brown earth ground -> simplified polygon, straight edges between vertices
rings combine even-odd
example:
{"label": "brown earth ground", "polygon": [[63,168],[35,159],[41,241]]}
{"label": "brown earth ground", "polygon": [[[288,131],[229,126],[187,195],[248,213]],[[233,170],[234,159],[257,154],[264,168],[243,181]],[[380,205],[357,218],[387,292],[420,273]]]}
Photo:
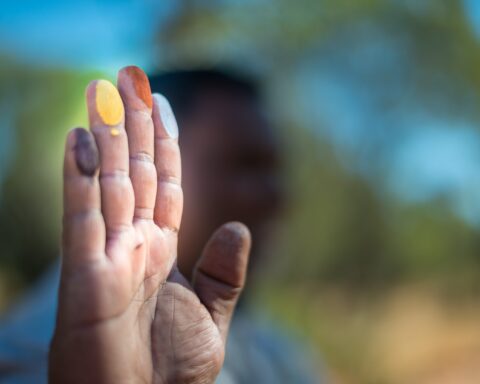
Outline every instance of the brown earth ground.
{"label": "brown earth ground", "polygon": [[314,295],[307,288],[276,292],[275,297],[268,295],[267,301],[273,314],[284,318],[287,324],[299,329],[302,335],[318,349],[330,371],[331,381],[336,384],[480,384],[480,298],[450,295],[430,286],[417,284],[404,286],[371,296],[359,296],[340,289],[330,288]]}

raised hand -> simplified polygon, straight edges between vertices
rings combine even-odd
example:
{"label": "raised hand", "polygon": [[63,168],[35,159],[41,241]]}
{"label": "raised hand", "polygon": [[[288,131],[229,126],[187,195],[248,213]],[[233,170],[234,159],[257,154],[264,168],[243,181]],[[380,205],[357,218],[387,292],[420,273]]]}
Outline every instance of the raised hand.
{"label": "raised hand", "polygon": [[188,282],[176,268],[177,236],[182,214],[182,201],[180,153],[177,140],[178,132],[174,116],[166,99],[160,95],[151,95],[148,79],[140,69],[132,66],[120,70],[118,78],[118,88],[104,80],[94,81],[88,86],[86,94],[91,131],[80,128],[73,129],[67,136],[64,165],[64,209],[63,258],[57,323],[49,357],[49,381],[53,383],[212,383],[222,367],[229,323],[238,297],[244,284],[251,238],[246,227],[239,223],[228,223],[217,230],[207,244],[194,272],[193,282]]}

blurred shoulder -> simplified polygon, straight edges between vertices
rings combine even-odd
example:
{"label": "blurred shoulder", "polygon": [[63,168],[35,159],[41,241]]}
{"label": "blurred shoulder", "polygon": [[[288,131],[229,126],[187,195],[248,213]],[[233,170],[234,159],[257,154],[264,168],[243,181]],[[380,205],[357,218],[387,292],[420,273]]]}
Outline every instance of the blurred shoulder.
{"label": "blurred shoulder", "polygon": [[[225,380],[225,383],[247,383],[251,382],[274,383],[296,383],[300,384],[321,383],[326,382],[320,378],[325,372],[321,367],[320,359],[305,341],[291,331],[281,327],[273,320],[264,315],[243,311],[238,311],[232,323],[227,344],[226,360],[224,370],[231,381]],[[219,384],[225,384],[220,379]]]}
{"label": "blurred shoulder", "polygon": [[39,383],[46,381],[46,373],[49,344],[54,331],[57,301],[57,293],[59,281],[59,265],[56,264],[35,284],[24,294],[17,299],[0,318],[0,371],[3,377],[8,370],[14,374],[9,382],[14,383],[28,383],[32,382]]}

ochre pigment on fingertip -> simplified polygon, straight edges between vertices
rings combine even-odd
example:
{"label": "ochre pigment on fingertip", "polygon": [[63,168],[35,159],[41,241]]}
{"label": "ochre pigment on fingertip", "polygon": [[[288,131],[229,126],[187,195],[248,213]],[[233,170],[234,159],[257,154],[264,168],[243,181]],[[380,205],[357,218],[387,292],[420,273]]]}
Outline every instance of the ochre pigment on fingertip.
{"label": "ochre pigment on fingertip", "polygon": [[125,68],[126,72],[132,81],[135,91],[138,97],[144,102],[147,107],[151,109],[153,104],[152,99],[150,84],[147,76],[139,67],[135,66],[130,66]]}
{"label": "ochre pigment on fingertip", "polygon": [[115,137],[120,135],[120,131],[119,130],[115,128],[111,128],[110,131],[111,136]]}
{"label": "ochre pigment on fingertip", "polygon": [[82,128],[75,128],[75,145],[74,147],[75,159],[77,166],[81,173],[87,176],[93,176],[99,166],[99,155],[97,147],[95,141],[93,137],[89,132]]}
{"label": "ochre pigment on fingertip", "polygon": [[177,122],[169,102],[164,96],[156,92],[153,96],[154,101],[158,109],[159,116],[166,132],[169,137],[174,139],[178,138],[178,127]]}
{"label": "ochre pigment on fingertip", "polygon": [[95,103],[97,111],[104,124],[113,126],[114,125],[118,125],[122,120],[124,113],[123,103],[116,87],[108,81],[104,80],[99,80],[96,84],[96,88]]}

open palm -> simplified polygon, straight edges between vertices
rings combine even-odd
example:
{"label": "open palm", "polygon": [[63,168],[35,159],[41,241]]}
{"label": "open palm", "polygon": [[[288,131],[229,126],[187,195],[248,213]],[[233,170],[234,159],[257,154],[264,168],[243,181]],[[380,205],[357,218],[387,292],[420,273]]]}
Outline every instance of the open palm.
{"label": "open palm", "polygon": [[176,122],[168,103],[160,94],[152,97],[146,75],[138,67],[126,67],[119,72],[118,89],[105,80],[93,81],[86,90],[91,132],[78,128],[70,132],[66,141],[64,172],[64,228],[62,272],[57,323],[50,353],[49,380],[53,383],[212,383],[222,367],[229,322],[236,302],[244,283],[250,243],[249,231],[240,223],[230,223],[223,226],[213,235],[197,265],[192,282],[188,282],[176,268],[177,236],[182,214],[183,200],[180,178],[181,171]]}

